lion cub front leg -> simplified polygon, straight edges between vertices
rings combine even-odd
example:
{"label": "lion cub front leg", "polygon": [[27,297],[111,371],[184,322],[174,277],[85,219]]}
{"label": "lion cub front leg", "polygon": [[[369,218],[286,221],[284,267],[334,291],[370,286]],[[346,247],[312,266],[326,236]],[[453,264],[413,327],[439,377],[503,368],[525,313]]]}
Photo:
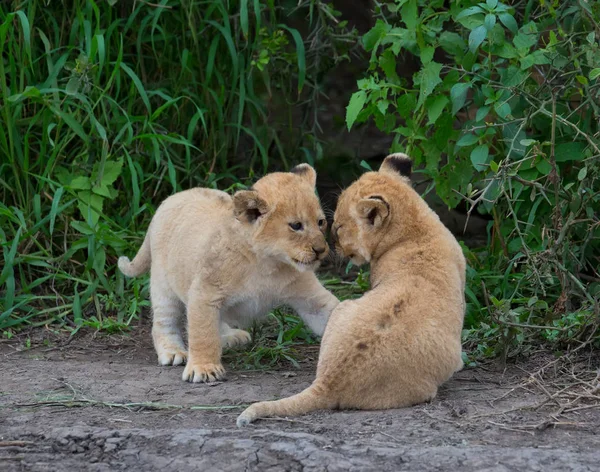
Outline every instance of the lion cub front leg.
{"label": "lion cub front leg", "polygon": [[314,274],[310,273],[304,273],[302,277],[291,287],[289,292],[285,301],[292,307],[315,334],[322,337],[330,315],[340,302],[333,294],[323,287]]}
{"label": "lion cub front leg", "polygon": [[251,341],[251,335],[247,331],[240,329],[231,328],[226,322],[221,321],[220,327],[221,339],[223,348],[230,348],[245,345]]}
{"label": "lion cub front leg", "polygon": [[222,347],[219,326],[219,310],[223,300],[210,296],[197,290],[193,290],[189,298],[187,309],[188,329],[188,360],[182,376],[183,381],[198,382],[212,382],[224,378],[225,372],[221,362]]}

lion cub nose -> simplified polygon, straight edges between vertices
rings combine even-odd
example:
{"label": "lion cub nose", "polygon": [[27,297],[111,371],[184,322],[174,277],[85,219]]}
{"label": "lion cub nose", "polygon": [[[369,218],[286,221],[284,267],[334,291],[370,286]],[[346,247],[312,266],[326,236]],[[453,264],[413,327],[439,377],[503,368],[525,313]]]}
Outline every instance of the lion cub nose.
{"label": "lion cub nose", "polygon": [[326,246],[321,246],[323,247],[313,247],[313,250],[317,258],[324,253],[325,253],[326,249]]}

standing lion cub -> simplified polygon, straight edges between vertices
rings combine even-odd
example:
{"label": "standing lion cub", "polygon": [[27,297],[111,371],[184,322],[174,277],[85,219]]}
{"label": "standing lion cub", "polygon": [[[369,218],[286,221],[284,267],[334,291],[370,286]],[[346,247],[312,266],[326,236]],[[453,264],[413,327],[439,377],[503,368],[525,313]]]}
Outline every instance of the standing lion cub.
{"label": "standing lion cub", "polygon": [[[195,382],[220,380],[225,374],[221,361],[221,348],[247,343],[250,339],[250,333],[230,326],[248,324],[252,319],[265,314],[276,305],[289,304],[316,334],[322,335],[330,313],[339,301],[319,283],[313,271],[329,251],[325,238],[326,221],[315,193],[316,172],[309,165],[301,164],[288,173],[271,173],[257,181],[250,190],[237,192],[233,197],[222,191],[198,188],[181,192],[170,197],[161,204],[152,220],[143,244],[132,262],[126,256],[119,259],[118,266],[126,276],[137,276],[151,269],[150,289],[153,312],[153,340],[160,365],[178,365],[187,362],[182,379]],[[187,309],[188,345],[186,349],[182,335],[182,315]]]}
{"label": "standing lion cub", "polygon": [[238,417],[237,424],[242,427],[260,417],[294,415],[327,408],[384,409],[408,406],[433,399],[439,386],[463,365],[461,358],[461,333],[465,308],[464,293],[466,263],[460,246],[437,216],[411,187],[408,178],[412,164],[405,154],[392,154],[385,159],[379,171],[367,173],[342,193],[336,210],[333,231],[337,250],[357,265],[371,263],[371,290],[358,300],[341,302],[332,314],[322,340],[316,378],[312,385],[301,393],[282,400],[253,404]]}

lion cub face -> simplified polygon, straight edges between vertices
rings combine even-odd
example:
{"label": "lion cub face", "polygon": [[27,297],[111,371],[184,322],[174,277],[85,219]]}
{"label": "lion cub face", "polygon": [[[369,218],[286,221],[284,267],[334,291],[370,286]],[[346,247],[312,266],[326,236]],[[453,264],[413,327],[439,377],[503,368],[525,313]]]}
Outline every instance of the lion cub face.
{"label": "lion cub face", "polygon": [[402,191],[403,181],[407,182],[411,171],[412,163],[409,157],[403,154],[393,154],[385,158],[378,172],[369,172],[363,175],[345,190],[341,194],[336,208],[332,230],[332,235],[336,251],[343,257],[349,258],[354,264],[359,265],[369,263],[383,236],[388,229],[393,218],[400,217],[391,213],[391,201],[397,201],[401,202],[405,196]]}
{"label": "lion cub face", "polygon": [[237,219],[251,228],[254,249],[263,255],[276,258],[291,265],[301,271],[316,269],[321,261],[328,255],[328,249],[325,234],[327,224],[317,196],[315,195],[316,173],[312,167],[306,164],[301,164],[288,173],[271,173],[257,181],[250,190],[237,192],[234,196],[234,212]]}

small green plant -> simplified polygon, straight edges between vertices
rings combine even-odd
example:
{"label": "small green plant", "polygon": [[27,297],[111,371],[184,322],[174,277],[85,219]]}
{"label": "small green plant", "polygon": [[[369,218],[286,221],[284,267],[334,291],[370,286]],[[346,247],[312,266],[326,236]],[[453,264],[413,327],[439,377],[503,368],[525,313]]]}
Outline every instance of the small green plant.
{"label": "small green plant", "polygon": [[251,347],[243,350],[243,352],[236,352],[235,356],[230,356],[237,367],[245,369],[259,369],[272,367],[287,361],[295,367],[299,367],[296,348],[301,345],[316,344],[316,338],[304,325],[301,319],[284,309],[278,309],[271,313],[267,322],[252,325],[251,333],[253,342]]}
{"label": "small green plant", "polygon": [[[224,354],[239,369],[264,369],[287,363],[299,368],[299,357],[305,347],[318,344],[318,339],[304,324],[302,320],[285,308],[273,311],[266,322],[253,325],[251,332],[253,341],[251,347]],[[324,285],[342,300],[360,297],[369,287],[368,274],[361,270],[354,281],[346,281],[333,277],[321,280]],[[312,357],[316,358],[318,351],[312,351]]]}
{"label": "small green plant", "polygon": [[91,317],[83,321],[82,324],[83,326],[90,327],[98,331],[103,331],[109,334],[118,334],[123,333],[129,331],[129,325],[115,320],[109,317],[100,320],[94,316]]}

